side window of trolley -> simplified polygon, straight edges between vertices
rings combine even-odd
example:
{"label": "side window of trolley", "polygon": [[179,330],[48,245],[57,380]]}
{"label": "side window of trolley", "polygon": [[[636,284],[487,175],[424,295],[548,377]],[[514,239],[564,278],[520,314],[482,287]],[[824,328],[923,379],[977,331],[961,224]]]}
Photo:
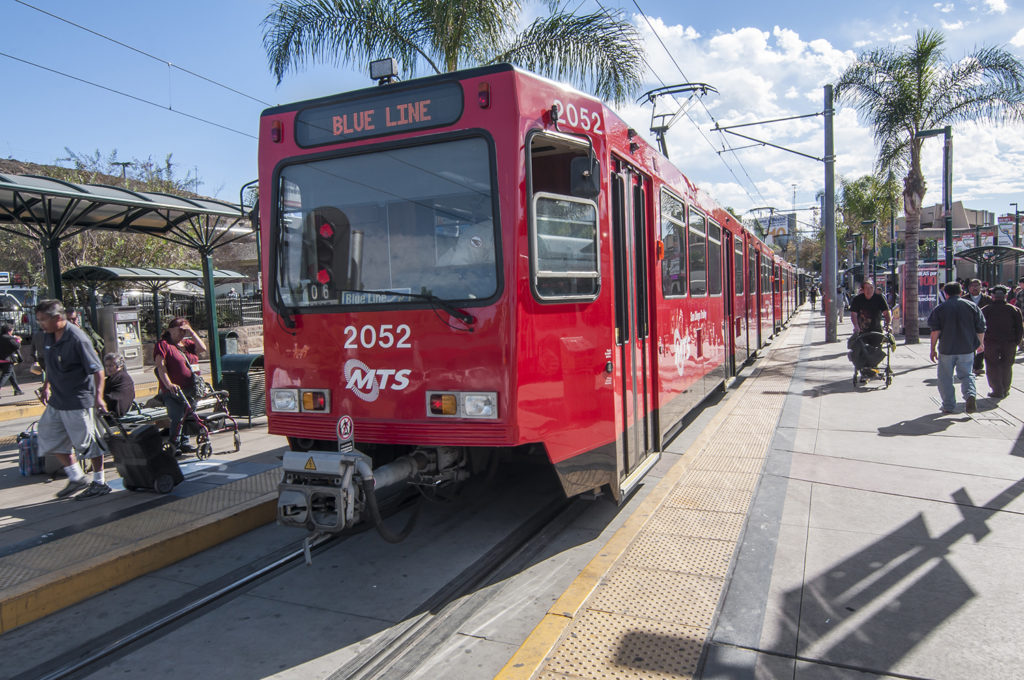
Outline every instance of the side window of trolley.
{"label": "side window of trolley", "polygon": [[528,143],[528,183],[530,214],[530,243],[532,287],[535,296],[541,301],[594,300],[599,292],[600,279],[597,204],[590,196],[580,169],[591,155],[590,147],[585,140],[558,133],[538,132],[530,135]]}
{"label": "side window of trolley", "polygon": [[738,236],[735,240],[734,257],[734,294],[744,294],[745,273],[743,251],[743,241]]}
{"label": "side window of trolley", "polygon": [[688,241],[689,263],[689,291],[691,296],[702,296],[707,294],[707,281],[706,232],[706,217],[692,208],[689,211],[689,234]]}
{"label": "side window of trolley", "polygon": [[751,295],[756,295],[758,291],[758,264],[756,248],[751,243],[748,247],[748,274],[749,290]]}
{"label": "side window of trolley", "polygon": [[722,261],[721,228],[717,223],[709,220],[707,224],[708,228],[707,234],[708,264],[708,292],[712,295],[718,295],[722,293]]}
{"label": "side window of trolley", "polygon": [[661,196],[661,229],[660,236],[664,249],[664,257],[661,263],[662,290],[665,297],[683,296],[687,292],[687,256],[686,237],[687,227],[684,203],[663,189]]}

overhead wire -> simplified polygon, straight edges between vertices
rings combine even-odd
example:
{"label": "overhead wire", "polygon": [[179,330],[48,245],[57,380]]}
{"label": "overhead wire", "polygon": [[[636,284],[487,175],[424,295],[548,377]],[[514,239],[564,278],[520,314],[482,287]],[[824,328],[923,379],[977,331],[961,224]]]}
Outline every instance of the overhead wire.
{"label": "overhead wire", "polygon": [[143,103],[210,125],[254,139],[258,139],[258,136],[201,117],[119,90],[72,75],[1,51],[0,56],[32,66],[85,84],[117,94],[139,102]]}
{"label": "overhead wire", "polygon": [[192,76],[200,79],[266,106],[272,106],[272,104],[203,75],[177,65],[169,61],[95,30],[72,21],[44,9],[40,8],[22,0],[13,0],[19,4],[96,36],[135,52],[166,65],[168,68],[175,69]]}
{"label": "overhead wire", "polygon": [[[721,153],[687,112],[684,114],[715,152],[740,186],[744,185],[721,155],[722,152],[730,152],[733,156],[755,191],[764,204],[768,201],[760,191],[756,183],[752,178],[734,149],[722,142]],[[637,0],[631,0],[639,13],[644,19],[651,31],[663,48],[685,81],[689,82],[689,79],[651,22],[649,18],[639,5]],[[696,97],[710,119],[717,125],[718,122],[701,97]],[[753,203],[754,201],[749,192],[744,188],[745,192]]]}

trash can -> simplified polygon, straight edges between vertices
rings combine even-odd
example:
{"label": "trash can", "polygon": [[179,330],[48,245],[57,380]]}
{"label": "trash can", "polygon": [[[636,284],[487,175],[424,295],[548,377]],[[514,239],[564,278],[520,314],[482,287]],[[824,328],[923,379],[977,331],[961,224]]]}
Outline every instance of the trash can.
{"label": "trash can", "polygon": [[218,337],[219,345],[222,357],[227,355],[238,354],[238,340],[239,336],[236,331],[223,331],[218,331]]}
{"label": "trash can", "polygon": [[222,357],[221,372],[221,389],[228,391],[228,408],[231,415],[238,417],[247,417],[250,425],[252,418],[266,414],[265,378],[264,359],[262,354],[236,354],[226,354]]}

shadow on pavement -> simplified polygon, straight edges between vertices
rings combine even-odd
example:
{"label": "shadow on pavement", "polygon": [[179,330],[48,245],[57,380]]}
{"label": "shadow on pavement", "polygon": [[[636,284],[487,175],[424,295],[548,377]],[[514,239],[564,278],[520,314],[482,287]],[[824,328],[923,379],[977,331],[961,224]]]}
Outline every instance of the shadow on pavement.
{"label": "shadow on pavement", "polygon": [[940,433],[957,423],[970,421],[970,417],[952,417],[938,413],[928,413],[912,420],[904,420],[894,424],[877,428],[880,436],[889,437],[912,436],[925,436]]}

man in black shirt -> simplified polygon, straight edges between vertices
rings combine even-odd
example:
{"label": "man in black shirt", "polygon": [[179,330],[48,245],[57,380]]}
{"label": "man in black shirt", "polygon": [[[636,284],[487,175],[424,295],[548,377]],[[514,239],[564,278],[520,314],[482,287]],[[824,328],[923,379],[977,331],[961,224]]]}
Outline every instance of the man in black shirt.
{"label": "man in black shirt", "polygon": [[891,321],[890,307],[882,295],[874,295],[875,287],[871,281],[865,280],[862,284],[862,292],[855,297],[850,306],[851,318],[855,333],[867,331],[874,331],[881,332],[883,328],[882,323],[883,318],[887,327]]}
{"label": "man in black shirt", "polygon": [[[36,320],[43,332],[45,375],[39,398],[46,407],[38,423],[38,440],[40,455],[55,455],[69,478],[67,486],[56,494],[60,499],[82,490],[76,498],[88,498],[103,495],[110,491],[104,480],[102,448],[98,445],[94,410],[106,410],[102,398],[105,377],[101,363],[85,333],[67,320],[62,302],[55,300],[44,300],[35,307]],[[91,485],[76,462],[75,454],[93,459],[93,480]]]}
{"label": "man in black shirt", "polygon": [[955,392],[953,384],[954,369],[961,382],[961,390],[966,403],[966,412],[971,413],[976,412],[976,389],[973,362],[975,352],[984,350],[984,335],[987,327],[985,319],[977,305],[969,300],[961,298],[962,289],[958,281],[944,285],[945,301],[932,310],[928,320],[931,331],[930,360],[938,362],[938,388],[942,403],[942,413],[952,413],[955,405]]}
{"label": "man in black shirt", "polygon": [[988,373],[988,380],[991,390],[989,396],[998,399],[1007,397],[1011,387],[1013,363],[1017,346],[1024,335],[1024,324],[1020,310],[1006,302],[1007,286],[998,285],[992,289],[992,302],[981,309],[986,322],[983,355]]}

